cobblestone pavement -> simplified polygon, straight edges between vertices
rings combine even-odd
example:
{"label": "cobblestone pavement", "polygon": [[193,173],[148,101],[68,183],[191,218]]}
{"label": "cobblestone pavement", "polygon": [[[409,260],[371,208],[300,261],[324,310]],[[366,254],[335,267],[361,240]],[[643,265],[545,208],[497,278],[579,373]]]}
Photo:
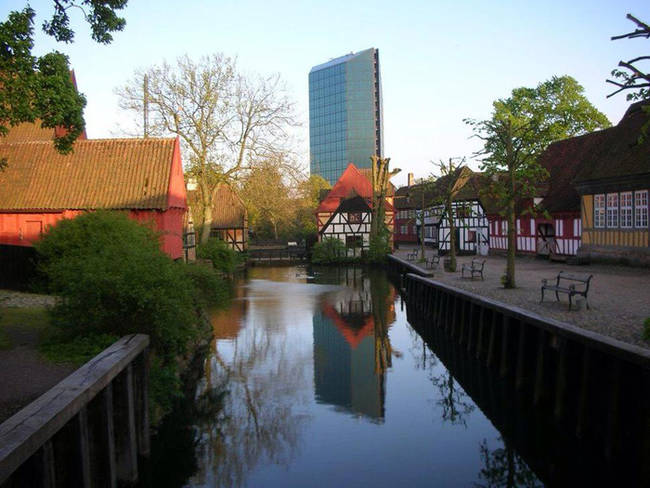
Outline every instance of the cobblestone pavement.
{"label": "cobblestone pavement", "polygon": [[[499,281],[506,268],[505,256],[487,256],[484,273],[485,280],[461,278],[461,264],[470,263],[473,256],[459,256],[456,273],[444,272],[442,264],[434,270],[434,279],[506,303],[518,306],[527,310],[615,338],[622,341],[650,348],[650,344],[641,338],[644,320],[650,316],[650,269],[598,264],[584,265],[571,265],[530,257],[516,257],[516,289],[504,289]],[[553,279],[560,270],[578,274],[593,274],[588,297],[590,309],[568,310],[568,296],[560,293],[560,302],[556,301],[553,293],[546,293],[544,302],[540,303],[541,278]],[[397,256],[405,258],[409,248],[404,248],[394,251]],[[427,250],[427,256],[434,254],[434,250]]]}

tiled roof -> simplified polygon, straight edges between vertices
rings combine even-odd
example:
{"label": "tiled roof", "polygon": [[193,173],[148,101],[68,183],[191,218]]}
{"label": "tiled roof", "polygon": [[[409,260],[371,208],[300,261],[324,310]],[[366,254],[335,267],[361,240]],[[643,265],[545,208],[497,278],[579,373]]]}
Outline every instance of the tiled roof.
{"label": "tiled roof", "polygon": [[38,119],[35,123],[22,123],[13,127],[9,127],[9,131],[7,135],[0,138],[0,144],[16,142],[41,141],[52,141],[55,135],[55,130],[51,128],[45,128],[41,127],[41,123]]}
{"label": "tiled roof", "polygon": [[548,189],[541,205],[544,209],[550,212],[561,212],[580,211],[580,198],[574,187],[573,182],[577,174],[585,167],[589,167],[600,150],[600,146],[610,128],[596,132],[555,142],[548,146],[539,158],[537,162],[549,172]]}
{"label": "tiled roof", "polygon": [[639,142],[642,127],[650,120],[649,115],[642,110],[642,106],[650,103],[646,100],[631,105],[622,119],[616,126],[583,137],[599,139],[592,144],[593,149],[581,155],[583,163],[576,175],[575,182],[646,174],[650,174],[650,140],[646,137],[645,141]]}
{"label": "tiled roof", "polygon": [[212,227],[221,228],[239,228],[244,227],[246,216],[246,209],[242,201],[236,193],[228,185],[222,184],[218,187],[214,200],[212,222]]}
{"label": "tiled roof", "polygon": [[6,158],[8,164],[6,169],[0,173],[0,210],[47,210],[108,208],[113,209],[168,209],[170,178],[176,143],[175,139],[150,139],[113,139],[79,140],[75,143],[73,153],[66,155],[58,153],[51,142],[0,143],[0,158]]}

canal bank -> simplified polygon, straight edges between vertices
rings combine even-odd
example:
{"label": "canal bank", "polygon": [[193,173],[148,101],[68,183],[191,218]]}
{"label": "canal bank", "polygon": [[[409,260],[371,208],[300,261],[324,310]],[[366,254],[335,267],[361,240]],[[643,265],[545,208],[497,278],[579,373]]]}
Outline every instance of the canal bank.
{"label": "canal bank", "polygon": [[[439,266],[429,269],[417,261],[407,262],[412,265],[431,273],[434,280],[495,300],[525,309],[531,312],[642,347],[650,348],[650,344],[642,339],[643,321],[650,316],[650,272],[645,268],[596,264],[580,266],[527,257],[516,257],[516,289],[504,289],[500,281],[505,269],[505,258],[501,256],[479,257],[486,260],[483,280],[462,278],[461,265],[468,264],[477,256],[459,256],[456,273],[444,271],[442,259]],[[560,295],[560,302],[556,301],[553,293],[547,293],[544,302],[540,302],[541,279],[552,281],[560,271],[585,275],[593,275],[588,296],[590,308],[568,310],[567,295]],[[406,261],[408,250],[400,249],[394,256]]]}
{"label": "canal bank", "polygon": [[[517,390],[498,371],[477,361],[474,353],[467,353],[467,345],[445,345],[441,330],[426,328],[379,269],[287,267],[252,269],[239,287],[231,307],[211,316],[213,338],[193,397],[196,407],[183,424],[192,435],[175,454],[166,465],[173,486],[311,486],[317,479],[320,486],[499,486],[511,479],[524,486],[555,486],[567,480],[581,480],[593,486],[603,486],[602,480],[639,480],[638,461],[645,451],[638,441],[630,442],[627,461],[616,454],[604,459],[602,444],[595,441],[588,429],[583,439],[563,433],[572,414],[559,418],[548,409],[547,396],[534,405],[529,385]],[[599,378],[595,375],[590,399],[601,422],[611,425],[610,418],[637,418],[625,410],[613,411],[611,403],[597,397]],[[155,441],[166,454],[174,453],[174,437],[181,438],[176,432]],[[571,405],[580,401],[571,379],[564,393]],[[181,464],[174,469],[173,458]]]}

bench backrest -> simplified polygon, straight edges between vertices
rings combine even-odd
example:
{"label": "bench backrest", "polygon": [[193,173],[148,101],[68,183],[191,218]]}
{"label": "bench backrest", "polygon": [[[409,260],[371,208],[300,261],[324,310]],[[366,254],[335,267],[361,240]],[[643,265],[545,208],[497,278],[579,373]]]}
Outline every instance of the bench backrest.
{"label": "bench backrest", "polygon": [[473,269],[481,269],[483,268],[486,261],[484,260],[472,259],[471,265]]}
{"label": "bench backrest", "polygon": [[557,286],[559,286],[560,280],[566,280],[584,284],[584,292],[588,292],[591,278],[592,280],[593,275],[578,275],[567,273],[563,271],[560,271],[557,276]]}

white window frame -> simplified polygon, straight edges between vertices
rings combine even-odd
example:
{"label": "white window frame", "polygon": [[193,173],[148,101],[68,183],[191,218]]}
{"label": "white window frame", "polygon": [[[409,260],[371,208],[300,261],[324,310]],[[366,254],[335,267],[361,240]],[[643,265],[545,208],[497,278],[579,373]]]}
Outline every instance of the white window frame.
{"label": "white window frame", "polygon": [[619,228],[619,193],[607,193],[606,196],[606,228]]}
{"label": "white window frame", "polygon": [[594,228],[605,228],[605,214],[606,204],[605,194],[595,194],[594,197]]}
{"label": "white window frame", "polygon": [[634,192],[635,212],[635,228],[648,229],[648,190],[643,190]]}
{"label": "white window frame", "polygon": [[633,196],[632,192],[621,192],[619,197],[620,209],[620,228],[633,228]]}

